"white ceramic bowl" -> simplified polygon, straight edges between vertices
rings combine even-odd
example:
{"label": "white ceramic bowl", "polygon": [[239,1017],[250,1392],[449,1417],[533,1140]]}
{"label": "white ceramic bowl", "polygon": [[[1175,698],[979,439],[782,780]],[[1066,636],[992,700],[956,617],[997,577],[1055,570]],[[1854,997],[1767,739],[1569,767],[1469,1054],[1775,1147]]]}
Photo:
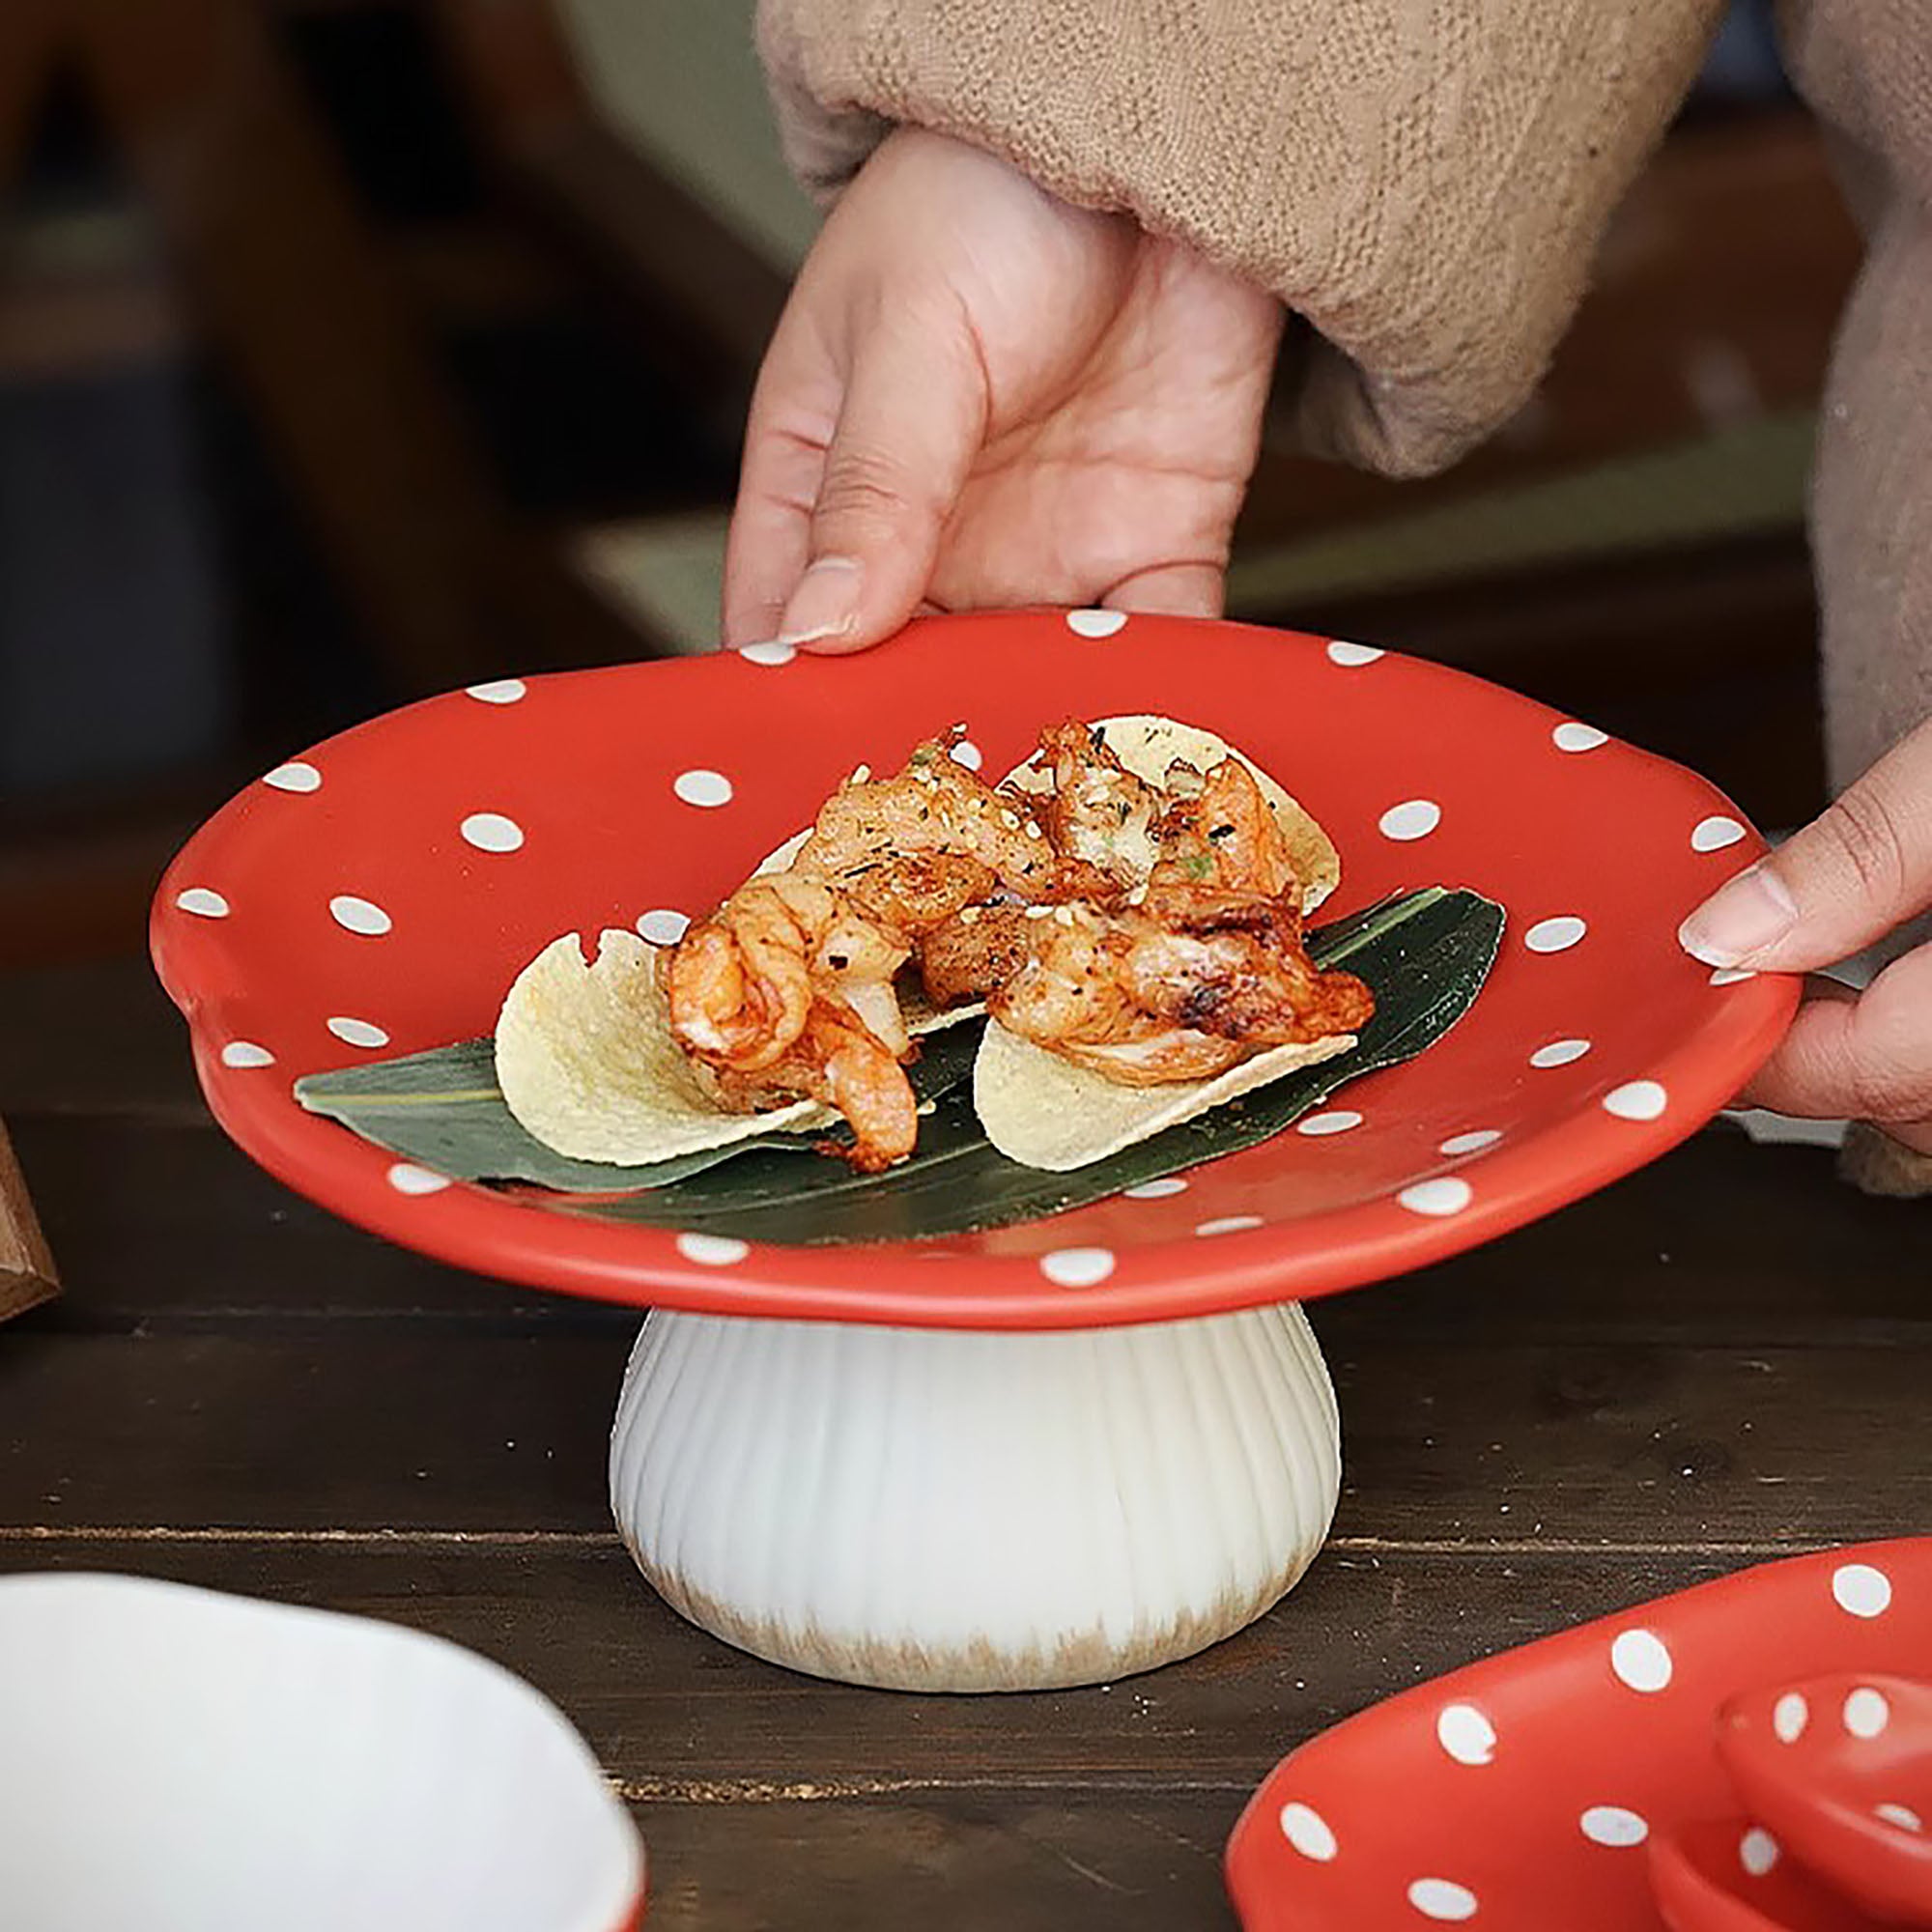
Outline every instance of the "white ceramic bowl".
{"label": "white ceramic bowl", "polygon": [[516,1676],[450,1643],[379,1622],[242,1599],[149,1579],[93,1575],[33,1575],[0,1578],[0,1924],[25,1932],[627,1932],[641,1920],[643,1856],[636,1832],[582,1741],[554,1707]]}

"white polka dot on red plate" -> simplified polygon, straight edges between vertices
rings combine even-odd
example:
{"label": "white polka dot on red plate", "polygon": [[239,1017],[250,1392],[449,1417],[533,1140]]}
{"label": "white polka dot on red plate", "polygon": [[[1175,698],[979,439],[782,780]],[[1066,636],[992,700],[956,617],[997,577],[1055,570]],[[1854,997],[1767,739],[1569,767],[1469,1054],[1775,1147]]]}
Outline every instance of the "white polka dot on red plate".
{"label": "white polka dot on red plate", "polygon": [[1577,721],[1567,721],[1556,725],[1551,732],[1552,743],[1560,750],[1567,753],[1583,753],[1599,748],[1607,742],[1607,734],[1596,727]]}
{"label": "white polka dot on red plate", "polygon": [[1433,833],[1440,823],[1442,814],[1440,806],[1431,800],[1414,799],[1393,806],[1383,812],[1378,826],[1383,836],[1394,841],[1403,842],[1417,840]]}
{"label": "white polka dot on red plate", "polygon": [[1167,1198],[1186,1191],[1188,1184],[1186,1180],[1178,1177],[1168,1177],[1135,1184],[1122,1190],[1123,1196],[1130,1199],[1145,1200]]}
{"label": "white polka dot on red plate", "polygon": [[204,918],[218,919],[229,917],[231,909],[228,900],[219,893],[205,887],[190,887],[177,894],[175,903],[180,910]]}
{"label": "white polka dot on red plate", "polygon": [[1778,1862],[1780,1850],[1775,1838],[1761,1828],[1753,1828],[1744,1833],[1739,1845],[1739,1859],[1743,1869],[1751,1877],[1763,1877]]}
{"label": "white polka dot on red plate", "polygon": [[366,1020],[351,1016],[332,1016],[327,1020],[327,1030],[344,1043],[365,1049],[377,1049],[388,1045],[390,1037],[383,1028]]}
{"label": "white polka dot on red plate", "polygon": [[268,1048],[255,1042],[246,1040],[233,1040],[223,1046],[220,1056],[222,1063],[231,1068],[245,1069],[265,1067],[274,1064],[274,1055]]}
{"label": "white polka dot on red plate", "polygon": [[1549,1042],[1531,1053],[1528,1064],[1539,1069],[1549,1069],[1566,1065],[1587,1055],[1591,1049],[1591,1042],[1587,1039],[1573,1037]]}
{"label": "white polka dot on red plate", "polygon": [[1721,987],[1740,983],[1757,977],[1755,969],[1728,968],[1719,968],[1712,971],[1709,978],[1709,984],[1715,987]]}
{"label": "white polka dot on red plate", "polygon": [[1117,611],[1098,609],[1080,609],[1068,611],[1065,616],[1066,626],[1080,637],[1092,639],[1105,639],[1118,633],[1127,622],[1126,613]]}
{"label": "white polka dot on red plate", "polygon": [[1251,1231],[1264,1226],[1263,1217],[1250,1214],[1239,1214],[1210,1219],[1198,1224],[1194,1232],[1197,1236],[1208,1237]]}
{"label": "white polka dot on red plate", "polygon": [[1612,1642],[1610,1654],[1611,1668],[1618,1679],[1630,1689],[1646,1693],[1660,1692],[1669,1686],[1673,1672],[1673,1663],[1668,1649],[1656,1634],[1646,1629],[1634,1628],[1620,1633]]}
{"label": "white polka dot on red plate", "polygon": [[352,895],[339,895],[329,900],[329,911],[336,923],[347,930],[357,935],[373,937],[385,935],[392,929],[393,922],[390,916],[383,907],[365,898]]}
{"label": "white polka dot on red plate", "polygon": [[1838,1567],[1833,1573],[1832,1586],[1834,1601],[1847,1613],[1866,1619],[1882,1616],[1889,1607],[1892,1600],[1892,1588],[1889,1577],[1879,1569],[1865,1563],[1849,1563]]}
{"label": "white polka dot on red plate", "polygon": [[453,1184],[448,1177],[412,1162],[398,1162],[388,1169],[387,1178],[390,1185],[398,1192],[412,1196],[423,1196],[442,1191]]}
{"label": "white polka dot on red plate", "polygon": [[672,788],[675,796],[684,803],[700,808],[717,808],[728,804],[733,796],[733,788],[729,780],[718,772],[702,768],[685,771],[674,779]]}
{"label": "white polka dot on red plate", "polygon": [[1881,1821],[1910,1833],[1920,1834],[1924,1830],[1922,1819],[1917,1811],[1901,1804],[1887,1802],[1874,1806],[1873,1815]]}
{"label": "white polka dot on red plate", "polygon": [[797,656],[797,646],[776,639],[754,642],[739,647],[736,654],[747,663],[767,668],[778,668],[789,663]]}
{"label": "white polka dot on red plate", "polygon": [[1344,640],[1333,640],[1326,645],[1326,655],[1332,663],[1343,668],[1362,668],[1377,661],[1386,653],[1380,648]]}
{"label": "white polka dot on red plate", "polygon": [[1459,1134],[1446,1140],[1439,1145],[1437,1151],[1444,1156],[1458,1156],[1481,1151],[1496,1144],[1502,1137],[1498,1130],[1481,1129]]}
{"label": "white polka dot on red plate", "polygon": [[492,811],[471,813],[463,820],[460,827],[461,835],[468,843],[481,851],[502,854],[517,851],[525,842],[525,835],[521,827],[506,815]]}
{"label": "white polka dot on red plate", "polygon": [[1325,1137],[1349,1131],[1362,1124],[1364,1117],[1358,1112],[1344,1109],[1316,1114],[1306,1117],[1296,1123],[1296,1131],[1308,1137]]}
{"label": "white polka dot on red plate", "polygon": [[1726,815],[1712,815],[1703,819],[1693,828],[1690,838],[1692,849],[1699,853],[1715,852],[1739,843],[1747,837],[1747,828],[1734,818]]}
{"label": "white polka dot on red plate", "polygon": [[1524,944],[1529,951],[1542,954],[1553,953],[1574,948],[1585,935],[1588,926],[1582,918],[1572,915],[1564,915],[1546,919],[1533,924],[1524,934]]}
{"label": "white polka dot on red plate", "polygon": [[321,788],[323,781],[322,774],[314,764],[299,760],[283,763],[264,776],[263,783],[285,792],[298,794],[313,793]]}
{"label": "white polka dot on red plate", "polygon": [[1861,1687],[1852,1690],[1845,1699],[1841,1715],[1844,1727],[1851,1736],[1869,1741],[1882,1735],[1889,1725],[1890,1713],[1888,1701],[1882,1692],[1871,1687]]}
{"label": "white polka dot on red plate", "polygon": [[522,700],[526,696],[526,686],[523,680],[516,678],[507,678],[476,684],[467,688],[467,696],[492,705],[508,705]]}
{"label": "white polka dot on red plate", "polygon": [[1416,1879],[1407,1889],[1407,1897],[1412,1907],[1425,1918],[1439,1922],[1463,1922],[1474,1918],[1478,1910],[1478,1901],[1472,1890],[1455,1882],[1435,1877]]}
{"label": "white polka dot on red plate", "polygon": [[1291,1802],[1282,1806],[1279,1816],[1280,1828],[1287,1842],[1303,1857],[1319,1862],[1328,1862],[1337,1856],[1338,1844],[1333,1831],[1320,1814],[1304,1803]]}
{"label": "white polka dot on red plate", "polygon": [[1579,1827],[1584,1836],[1597,1844],[1612,1848],[1634,1847],[1644,1842],[1649,1833],[1648,1823],[1641,1815],[1625,1807],[1609,1805],[1588,1807],[1580,1816]]}
{"label": "white polka dot on red plate", "polygon": [[698,1233],[683,1233],[676,1237],[675,1247],[686,1260],[702,1265],[721,1266],[733,1264],[744,1260],[750,1252],[748,1243],[736,1237]]}
{"label": "white polka dot on red plate", "polygon": [[1809,1721],[1808,1702],[1801,1692],[1790,1691],[1777,1698],[1773,1711],[1773,1729],[1778,1740],[1786,1744],[1795,1743],[1804,1733]]}
{"label": "white polka dot on red plate", "polygon": [[1432,1217],[1442,1217],[1459,1213],[1467,1208],[1472,1198],[1472,1190],[1468,1182],[1457,1176],[1445,1176],[1423,1180],[1403,1189],[1397,1198],[1401,1205],[1411,1212]]}
{"label": "white polka dot on red plate", "polygon": [[680,911],[668,908],[655,908],[641,915],[637,922],[637,930],[653,945],[664,947],[675,945],[685,934],[691,923],[689,916]]}
{"label": "white polka dot on red plate", "polygon": [[1102,1247],[1089,1246],[1055,1250],[1041,1257],[1037,1265],[1046,1279],[1058,1286],[1068,1288],[1083,1288],[1094,1286],[1108,1278],[1115,1271],[1116,1258],[1112,1251]]}
{"label": "white polka dot on red plate", "polygon": [[1438,1743],[1446,1754],[1457,1762],[1471,1767],[1486,1766],[1492,1762],[1497,1742],[1496,1734],[1488,1717],[1473,1706],[1465,1703],[1453,1703],[1443,1707],[1437,1716],[1435,1729]]}
{"label": "white polka dot on red plate", "polygon": [[962,739],[950,749],[952,759],[966,769],[977,772],[981,769],[983,762],[983,753],[979,746],[969,739]]}
{"label": "white polka dot on red plate", "polygon": [[1648,1122],[1661,1118],[1669,1101],[1665,1089],[1655,1080],[1641,1079],[1620,1085],[1604,1095],[1601,1103],[1605,1111],[1620,1119],[1634,1122]]}

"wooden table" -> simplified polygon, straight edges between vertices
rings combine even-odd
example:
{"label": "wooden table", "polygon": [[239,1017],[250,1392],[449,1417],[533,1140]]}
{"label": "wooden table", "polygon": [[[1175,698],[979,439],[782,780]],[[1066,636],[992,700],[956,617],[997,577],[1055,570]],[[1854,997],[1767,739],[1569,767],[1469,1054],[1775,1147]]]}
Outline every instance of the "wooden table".
{"label": "wooden table", "polygon": [[1922,1528],[1932,1520],[1932,1221],[1923,1205],[1869,1203],[1842,1188],[1818,1151],[1759,1149],[1719,1127],[1624,1185],[1495,1246],[1404,1283],[1320,1303],[1314,1317],[1340,1384],[1347,1437],[1344,1497],[1332,1543],[1303,1585],[1253,1630],[1194,1662],[1103,1690],[1000,1699],[918,1699],[823,1685],[762,1665],[690,1630],[652,1599],[611,1532],[605,1500],[605,1432],[637,1317],[516,1292],[417,1261],[334,1223],[261,1176],[211,1126],[192,1091],[183,1032],[133,963],[0,980],[0,1095],[71,1292],[0,1331],[0,1570],[72,1566],[147,1573],[389,1618],[440,1633],[500,1660],[554,1697],[583,1730],[636,1813],[653,1858],[653,1927],[725,1932],[1002,1927],[1002,1932],[1165,1932],[1231,1924],[1218,1871],[1223,1840],[1257,1779],[1287,1747],[1369,1702],[1499,1647],[1782,1551]]}

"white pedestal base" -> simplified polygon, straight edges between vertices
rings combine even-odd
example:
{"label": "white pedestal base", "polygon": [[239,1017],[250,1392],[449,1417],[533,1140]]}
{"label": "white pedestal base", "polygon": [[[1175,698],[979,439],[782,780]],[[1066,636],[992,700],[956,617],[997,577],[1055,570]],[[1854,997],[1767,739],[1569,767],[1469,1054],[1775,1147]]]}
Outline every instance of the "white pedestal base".
{"label": "white pedestal base", "polygon": [[1040,1689],[1108,1681],[1195,1653],[1248,1624],[1295,1582],[1323,1543],[1340,1489],[1339,1431],[1332,1385],[1302,1311],[1291,1304],[1170,1324],[1049,1333],[961,1332],[652,1313],[630,1363],[612,1435],[612,1508],[626,1543],[651,1583],[681,1614],[728,1642],[797,1670],[857,1684],[928,1691]]}

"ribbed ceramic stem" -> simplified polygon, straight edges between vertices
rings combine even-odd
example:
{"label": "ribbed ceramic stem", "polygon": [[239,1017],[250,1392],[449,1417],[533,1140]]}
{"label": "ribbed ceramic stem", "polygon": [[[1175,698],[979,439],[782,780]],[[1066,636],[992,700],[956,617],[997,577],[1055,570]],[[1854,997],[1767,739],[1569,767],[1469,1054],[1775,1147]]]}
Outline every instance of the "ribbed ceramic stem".
{"label": "ribbed ceramic stem", "polygon": [[903,1329],[655,1313],[647,1320],[630,1363],[611,1439],[611,1502],[624,1540],[651,1583],[686,1617],[739,1647],[802,1671],[861,1684],[925,1690],[1037,1689],[1110,1680],[1191,1654],[1244,1627],[1294,1583],[1321,1546],[1339,1494],[1339,1433],[1332,1385],[1301,1309],[1288,1304],[1179,1323],[1032,1334]]}

